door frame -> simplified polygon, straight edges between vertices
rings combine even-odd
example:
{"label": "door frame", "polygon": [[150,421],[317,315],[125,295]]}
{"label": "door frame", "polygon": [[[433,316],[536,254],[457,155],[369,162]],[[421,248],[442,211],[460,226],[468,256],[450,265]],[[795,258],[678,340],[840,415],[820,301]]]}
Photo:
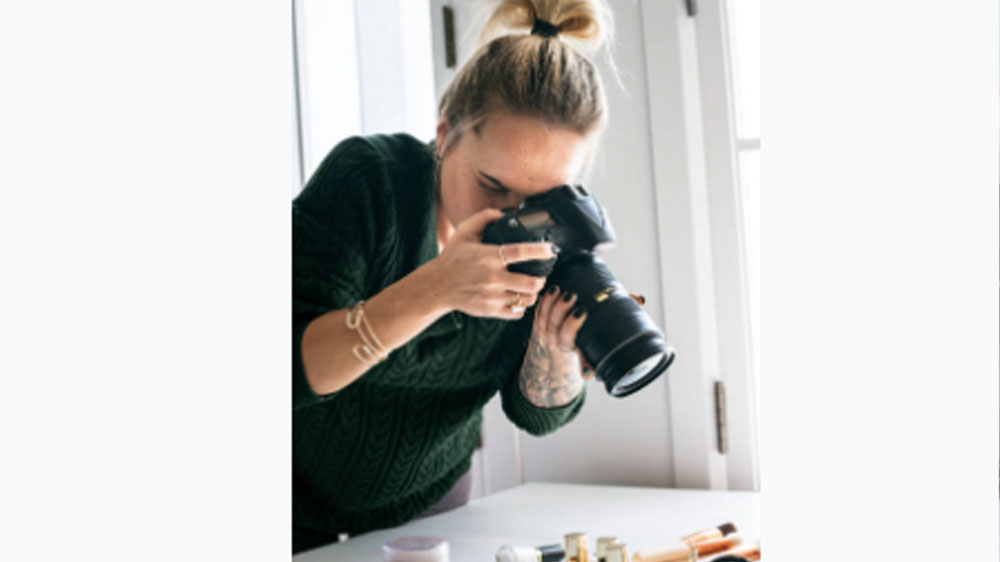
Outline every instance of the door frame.
{"label": "door frame", "polygon": [[[675,485],[679,487],[759,490],[756,396],[749,336],[749,297],[735,139],[732,80],[730,74],[725,0],[702,0],[693,18],[682,1],[641,0],[650,112],[651,146],[653,158],[665,326],[668,338],[679,352],[669,375],[669,384]],[[725,409],[728,451],[723,455],[718,449],[715,382],[723,381],[726,389]]]}

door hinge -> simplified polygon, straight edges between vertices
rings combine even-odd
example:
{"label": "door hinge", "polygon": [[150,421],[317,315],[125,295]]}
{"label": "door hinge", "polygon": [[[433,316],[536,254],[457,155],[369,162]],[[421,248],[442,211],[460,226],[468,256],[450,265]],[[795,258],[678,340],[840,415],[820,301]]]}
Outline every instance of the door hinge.
{"label": "door hinge", "polygon": [[455,68],[457,59],[456,52],[455,30],[454,23],[454,11],[452,7],[448,6],[443,6],[443,21],[445,45],[445,64],[446,68]]}
{"label": "door hinge", "polygon": [[692,17],[696,16],[697,12],[697,0],[685,0],[687,11],[688,17]]}
{"label": "door hinge", "polygon": [[728,438],[726,412],[726,399],[724,382],[720,381],[714,382],[715,398],[715,407],[717,434],[717,446],[719,454],[726,454],[728,450]]}

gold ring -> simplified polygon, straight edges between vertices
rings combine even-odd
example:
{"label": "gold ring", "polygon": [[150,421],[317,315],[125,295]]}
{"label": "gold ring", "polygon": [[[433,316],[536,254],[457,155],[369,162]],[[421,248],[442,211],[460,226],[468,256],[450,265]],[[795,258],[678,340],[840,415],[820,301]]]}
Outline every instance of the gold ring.
{"label": "gold ring", "polygon": [[509,305],[513,312],[519,312],[524,310],[524,304],[522,300],[520,292],[515,292],[515,298],[514,302]]}
{"label": "gold ring", "polygon": [[499,257],[502,264],[502,265],[507,266],[507,262],[504,251],[504,246],[505,245],[501,244],[498,249]]}

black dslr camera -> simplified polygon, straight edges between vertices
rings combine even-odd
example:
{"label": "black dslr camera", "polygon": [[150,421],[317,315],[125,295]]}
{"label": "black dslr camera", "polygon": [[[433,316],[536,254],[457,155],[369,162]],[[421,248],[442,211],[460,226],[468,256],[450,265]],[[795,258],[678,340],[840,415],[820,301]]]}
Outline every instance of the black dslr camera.
{"label": "black dslr camera", "polygon": [[578,295],[576,306],[588,311],[588,318],[577,335],[576,343],[583,356],[595,367],[596,375],[612,396],[623,397],[637,391],[651,382],[668,368],[676,355],[662,333],[613,275],[607,266],[594,252],[599,248],[611,246],[616,238],[603,208],[582,186],[563,185],[547,192],[527,198],[516,208],[504,209],[504,216],[486,226],[482,242],[494,244],[549,241],[562,248],[557,259],[516,263],[508,266],[509,271],[536,276],[548,276],[547,285],[556,284],[565,292],[572,291]]}

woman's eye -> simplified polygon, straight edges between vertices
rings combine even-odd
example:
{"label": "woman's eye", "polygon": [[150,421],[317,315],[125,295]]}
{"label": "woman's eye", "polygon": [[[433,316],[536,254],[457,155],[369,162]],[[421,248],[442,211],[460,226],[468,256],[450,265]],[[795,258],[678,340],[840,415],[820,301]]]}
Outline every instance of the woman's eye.
{"label": "woman's eye", "polygon": [[501,188],[497,188],[481,182],[479,182],[480,187],[490,192],[498,195],[502,195],[507,194],[508,190]]}

